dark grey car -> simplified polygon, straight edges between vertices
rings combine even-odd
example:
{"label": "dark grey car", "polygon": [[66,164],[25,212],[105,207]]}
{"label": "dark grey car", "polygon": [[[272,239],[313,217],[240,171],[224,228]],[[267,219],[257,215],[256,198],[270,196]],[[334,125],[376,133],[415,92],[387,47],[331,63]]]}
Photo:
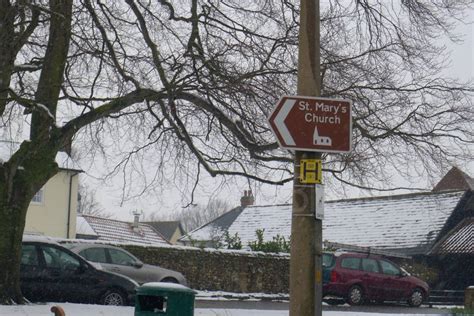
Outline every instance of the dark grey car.
{"label": "dark grey car", "polygon": [[34,236],[25,235],[23,238],[22,247],[20,273],[20,284],[23,295],[32,302],[62,302],[85,303],[96,303],[108,305],[134,305],[135,291],[138,283],[125,276],[96,269],[93,265],[48,237]]}
{"label": "dark grey car", "polygon": [[187,281],[181,273],[171,270],[163,268],[158,266],[145,264],[130,253],[123,249],[114,246],[96,243],[67,243],[62,244],[74,253],[78,254],[90,262],[99,263],[104,270],[122,274],[134,280],[140,284],[151,282],[169,282],[187,285]]}

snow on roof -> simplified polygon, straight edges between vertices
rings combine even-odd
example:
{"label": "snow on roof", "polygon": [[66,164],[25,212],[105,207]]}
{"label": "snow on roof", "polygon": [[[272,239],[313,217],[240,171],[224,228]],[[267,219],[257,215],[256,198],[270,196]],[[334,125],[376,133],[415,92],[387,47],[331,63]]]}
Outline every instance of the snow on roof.
{"label": "snow on roof", "polygon": [[[4,162],[9,160],[12,155],[19,149],[20,143],[11,141],[0,140],[0,163]],[[82,170],[76,161],[72,160],[67,153],[63,152],[58,152],[56,156],[55,160],[59,167],[59,168],[63,169],[80,171]]]}
{"label": "snow on roof", "polygon": [[237,207],[223,214],[217,218],[210,222],[205,224],[198,228],[192,231],[178,240],[183,241],[189,241],[193,240],[204,241],[209,241],[213,240],[217,237],[221,237],[224,233],[241,213],[245,209],[241,207]]}
{"label": "snow on roof", "polygon": [[64,169],[71,170],[82,171],[81,167],[79,166],[78,162],[71,158],[67,153],[61,151],[59,152],[58,152],[55,159],[56,163],[58,163],[59,168]]}
{"label": "snow on roof", "polygon": [[353,244],[355,240],[357,245],[384,248],[415,248],[429,245],[433,243],[449,217],[466,191],[456,191],[458,192],[426,193],[367,199],[339,201],[327,204],[326,213],[326,219],[323,223],[323,239],[342,243]]}
{"label": "snow on roof", "polygon": [[[466,191],[457,191],[455,192],[433,192],[369,198],[329,201],[325,202],[325,217],[323,221],[323,239],[332,242],[368,247],[374,247],[388,249],[396,249],[419,248],[424,252],[424,247],[429,246],[433,243],[449,217]],[[253,206],[246,207],[230,226],[228,230],[232,237],[236,232],[244,245],[256,240],[256,229],[265,229],[264,239],[268,241],[278,234],[286,238],[291,235],[291,218],[292,206],[287,205]],[[191,238],[195,240],[209,240],[209,224],[192,233]]]}
{"label": "snow on roof", "polygon": [[207,225],[200,228],[184,236],[179,239],[181,241],[189,241],[193,240],[202,241],[209,241],[213,240],[218,237],[222,236],[225,233],[226,229],[221,229],[223,228],[210,224],[212,225]]}
{"label": "snow on roof", "polygon": [[48,236],[25,233],[24,235],[23,233],[22,240],[24,242],[43,242],[48,243],[57,244],[57,241],[53,238]]}
{"label": "snow on roof", "polygon": [[94,230],[92,227],[84,217],[80,215],[77,216],[76,225],[76,234],[79,235],[97,237],[99,236]]}
{"label": "snow on roof", "polygon": [[278,234],[285,237],[288,240],[291,233],[291,218],[292,206],[289,204],[285,205],[263,206],[250,206],[246,207],[229,228],[229,235],[233,236],[237,233],[241,240],[243,245],[247,245],[249,242],[257,240],[256,231],[258,229],[264,229],[264,239],[268,241],[272,240],[272,237]]}
{"label": "snow on roof", "polygon": [[142,223],[138,223],[138,227],[134,228],[131,223],[112,219],[103,218],[87,215],[80,215],[77,220],[81,217],[88,223],[90,227],[97,235],[99,240],[103,240],[121,242],[135,242],[145,244],[169,244],[161,235],[148,225]]}

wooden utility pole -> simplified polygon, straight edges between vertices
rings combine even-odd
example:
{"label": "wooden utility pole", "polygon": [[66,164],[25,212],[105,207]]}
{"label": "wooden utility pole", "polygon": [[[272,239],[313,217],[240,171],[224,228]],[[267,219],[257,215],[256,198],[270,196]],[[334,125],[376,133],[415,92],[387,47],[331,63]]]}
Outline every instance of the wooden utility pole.
{"label": "wooden utility pole", "polygon": [[322,316],[322,224],[323,214],[322,163],[321,158],[322,152],[339,153],[351,152],[352,142],[352,100],[321,98],[320,59],[320,0],[301,0],[299,39],[299,54],[297,95],[281,97],[267,120],[281,148],[295,150],[291,242],[290,273],[290,316]]}
{"label": "wooden utility pole", "polygon": [[[322,154],[317,152],[295,151],[294,176],[291,239],[290,280],[290,316],[322,315],[322,220],[315,218],[316,204],[315,184],[304,184],[299,180],[301,159],[320,159]],[[320,70],[320,19],[319,0],[301,0],[299,39],[298,76],[297,95],[319,97],[321,93]]]}

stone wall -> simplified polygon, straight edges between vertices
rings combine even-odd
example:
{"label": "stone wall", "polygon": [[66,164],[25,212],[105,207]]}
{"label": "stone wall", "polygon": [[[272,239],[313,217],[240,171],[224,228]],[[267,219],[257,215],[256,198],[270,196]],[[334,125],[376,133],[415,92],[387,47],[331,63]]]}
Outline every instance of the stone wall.
{"label": "stone wall", "polygon": [[[265,293],[272,294],[289,293],[289,254],[269,254],[261,252],[255,252],[232,250],[219,250],[208,248],[202,249],[194,247],[179,246],[157,247],[123,244],[118,246],[124,248],[146,263],[155,265],[181,272],[187,279],[191,288],[198,290],[223,291],[237,293]],[[396,259],[392,258],[392,260],[404,267],[408,272],[429,282],[431,287],[437,281],[438,271],[435,267],[428,267],[426,262],[418,258],[411,260]]]}
{"label": "stone wall", "polygon": [[125,245],[120,246],[129,251],[145,263],[157,265],[183,273],[187,279],[191,288],[198,290],[221,291],[240,293],[289,293],[289,255],[268,254],[257,252],[205,249],[190,247],[148,247]]}

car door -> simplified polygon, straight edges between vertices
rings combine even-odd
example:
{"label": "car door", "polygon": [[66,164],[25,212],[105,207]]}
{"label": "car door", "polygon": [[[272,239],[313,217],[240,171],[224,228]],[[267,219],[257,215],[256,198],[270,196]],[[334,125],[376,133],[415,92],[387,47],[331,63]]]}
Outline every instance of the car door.
{"label": "car door", "polygon": [[112,255],[110,255],[109,250],[113,250],[108,248],[98,247],[91,248],[87,248],[79,252],[80,255],[87,260],[92,262],[99,263],[102,269],[106,271],[112,272],[124,275],[134,279],[134,271],[136,268],[128,270],[127,268],[128,264],[131,260],[127,254],[123,255],[114,251],[112,251]]}
{"label": "car door", "polygon": [[386,300],[399,300],[403,298],[403,294],[405,289],[405,285],[403,280],[401,277],[401,271],[396,265],[389,261],[385,260],[379,260],[380,264],[384,278],[384,294]]}
{"label": "car door", "polygon": [[140,284],[145,283],[147,277],[146,273],[142,269],[142,264],[135,258],[126,252],[120,249],[110,248],[105,248],[108,253],[108,260],[110,264],[112,271],[125,275],[131,278]]}
{"label": "car door", "polygon": [[38,249],[35,244],[23,244],[22,247],[20,267],[20,282],[22,294],[29,300],[33,302],[40,301],[44,301],[48,294],[48,288],[45,284],[45,279],[44,270],[40,263]]}
{"label": "car door", "polygon": [[120,266],[116,264],[112,264],[107,248],[99,247],[93,247],[91,248],[87,248],[78,252],[82,257],[91,262],[98,263],[103,270],[116,273],[123,274]]}
{"label": "car door", "polygon": [[384,283],[384,277],[381,273],[379,265],[376,259],[368,258],[362,258],[361,267],[363,272],[361,276],[362,281],[367,292],[367,298],[371,300],[378,300],[383,299]]}
{"label": "car door", "polygon": [[49,290],[49,300],[75,302],[89,302],[92,289],[97,281],[88,277],[87,269],[76,256],[54,245],[41,245],[41,252],[45,267],[45,285],[47,285]]}
{"label": "car door", "polygon": [[360,283],[361,279],[360,280],[361,274],[361,257],[354,257],[348,256],[342,258],[340,262],[340,269],[337,271],[340,276],[340,280],[339,281],[341,285],[339,289],[342,292],[338,295],[344,296],[347,294],[353,284]]}
{"label": "car door", "polygon": [[322,273],[323,277],[322,282],[323,284],[327,284],[330,282],[330,278],[331,272],[334,267],[335,262],[335,258],[333,254],[325,253],[323,253],[322,260]]}

